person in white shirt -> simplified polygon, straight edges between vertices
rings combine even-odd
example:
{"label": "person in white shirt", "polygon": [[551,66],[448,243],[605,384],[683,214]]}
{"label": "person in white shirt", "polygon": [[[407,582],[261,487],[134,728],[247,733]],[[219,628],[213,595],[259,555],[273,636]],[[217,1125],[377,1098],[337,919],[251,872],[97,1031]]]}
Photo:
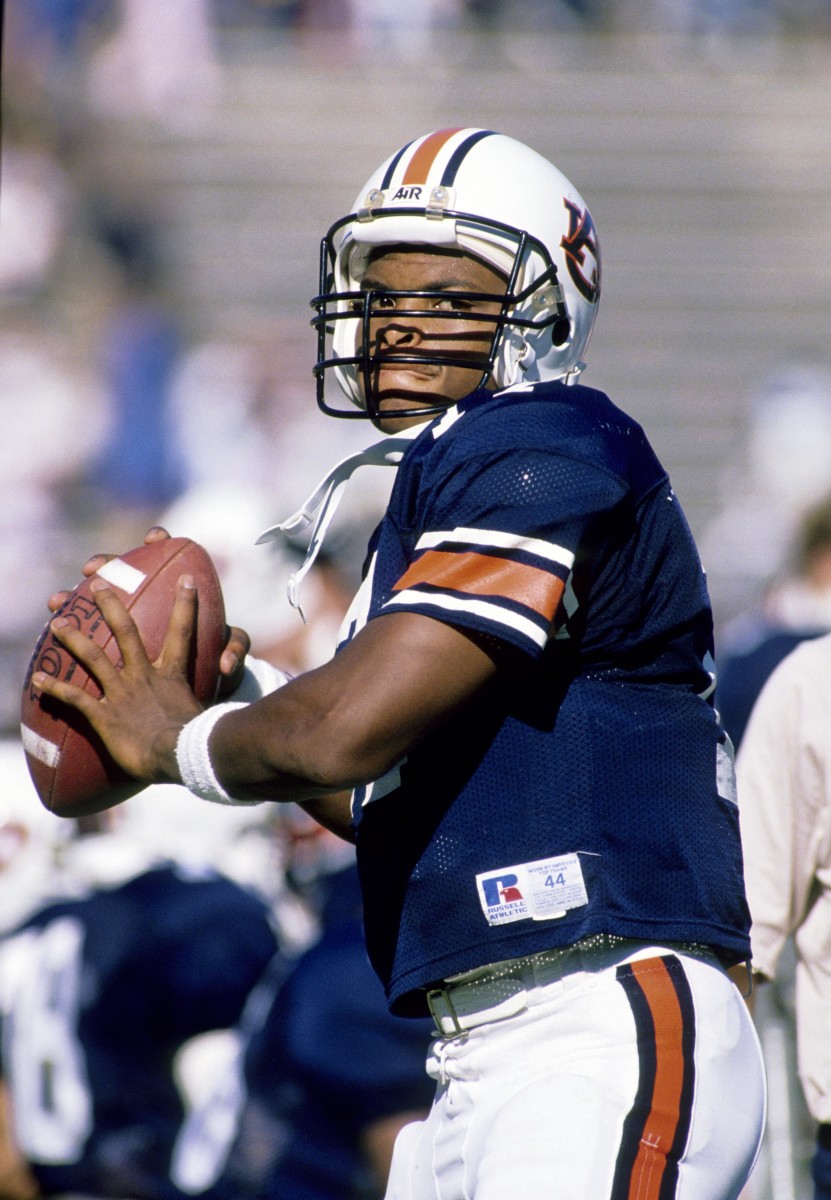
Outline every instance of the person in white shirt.
{"label": "person in white shirt", "polygon": [[809,1111],[819,1126],[812,1166],[816,1200],[831,1199],[831,916],[831,634],[798,645],[771,674],[753,709],[737,760],[738,792],[747,895],[752,917],[751,933],[753,970],[758,980],[774,980],[784,947],[793,938],[796,954],[796,1023],[798,1071]]}

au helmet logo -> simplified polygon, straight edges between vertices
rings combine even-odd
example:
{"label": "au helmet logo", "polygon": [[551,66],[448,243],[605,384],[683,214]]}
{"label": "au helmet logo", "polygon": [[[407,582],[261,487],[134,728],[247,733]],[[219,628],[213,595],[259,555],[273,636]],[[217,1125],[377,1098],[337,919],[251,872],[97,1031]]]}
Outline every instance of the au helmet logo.
{"label": "au helmet logo", "polygon": [[[596,303],[600,290],[600,258],[598,242],[595,226],[588,210],[580,208],[564,197],[564,203],[569,215],[569,232],[561,239],[561,246],[565,253],[567,267],[571,278],[581,295],[590,303]],[[586,258],[588,251],[593,260],[593,266],[587,267]]]}

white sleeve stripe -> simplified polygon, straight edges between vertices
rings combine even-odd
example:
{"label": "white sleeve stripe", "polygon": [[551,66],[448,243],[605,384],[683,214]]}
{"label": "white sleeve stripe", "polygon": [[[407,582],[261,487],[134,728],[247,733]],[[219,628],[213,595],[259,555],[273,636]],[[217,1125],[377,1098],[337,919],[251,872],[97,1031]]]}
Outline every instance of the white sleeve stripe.
{"label": "white sleeve stripe", "polygon": [[516,535],[497,530],[481,530],[463,527],[458,527],[451,531],[437,531],[424,534],[416,543],[416,551],[442,545],[447,542],[460,542],[480,546],[522,551],[571,568],[574,562],[574,553],[563,547],[539,539]]}
{"label": "white sleeve stripe", "polygon": [[480,599],[466,599],[444,593],[428,593],[412,589],[407,589],[392,596],[383,606],[384,611],[392,606],[405,605],[409,607],[437,607],[452,612],[467,613],[484,618],[488,621],[513,629],[542,649],[548,641],[548,630],[544,629],[518,614],[496,604]]}

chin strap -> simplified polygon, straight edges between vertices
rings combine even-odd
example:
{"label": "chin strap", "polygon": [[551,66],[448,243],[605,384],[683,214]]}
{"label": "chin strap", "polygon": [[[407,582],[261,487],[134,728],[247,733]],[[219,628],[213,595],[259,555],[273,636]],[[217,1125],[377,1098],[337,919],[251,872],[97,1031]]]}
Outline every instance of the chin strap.
{"label": "chin strap", "polygon": [[293,535],[301,531],[314,521],[314,527],[304,560],[300,568],[289,577],[287,588],[289,604],[298,610],[305,625],[306,619],[299,601],[300,585],[317,558],[325,536],[355,470],[364,465],[385,465],[397,467],[410,442],[422,431],[424,425],[417,425],[399,434],[389,436],[338,462],[324,477],[300,508],[289,517],[265,530],[257,539],[255,544],[262,544],[276,539],[282,535]]}

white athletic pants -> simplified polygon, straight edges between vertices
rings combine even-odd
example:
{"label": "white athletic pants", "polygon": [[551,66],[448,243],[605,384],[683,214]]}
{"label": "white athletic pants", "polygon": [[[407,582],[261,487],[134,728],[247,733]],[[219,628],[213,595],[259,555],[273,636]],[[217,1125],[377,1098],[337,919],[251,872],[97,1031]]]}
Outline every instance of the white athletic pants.
{"label": "white athletic pants", "polygon": [[633,952],[630,946],[613,965],[567,975],[553,983],[527,990],[528,1008],[503,1020],[482,1024],[455,1038],[441,1038],[433,1044],[426,1068],[439,1085],[428,1119],[404,1127],[396,1142],[386,1200],[737,1200],[760,1150],[767,1092],[759,1043],[744,1000],[719,964],[668,948],[645,947]]}

